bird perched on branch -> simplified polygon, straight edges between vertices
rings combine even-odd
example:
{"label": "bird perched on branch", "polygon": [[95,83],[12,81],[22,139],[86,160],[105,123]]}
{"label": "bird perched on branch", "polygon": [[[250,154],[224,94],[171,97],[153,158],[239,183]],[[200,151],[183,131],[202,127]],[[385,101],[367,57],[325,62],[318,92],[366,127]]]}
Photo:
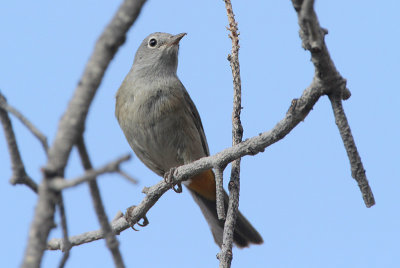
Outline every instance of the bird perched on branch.
{"label": "bird perched on branch", "polygon": [[[193,102],[185,88],[177,76],[179,42],[186,34],[173,35],[166,33],[153,33],[144,39],[136,53],[133,66],[125,78],[117,93],[115,114],[128,142],[135,153],[144,164],[158,175],[163,177],[172,168],[189,163],[209,155],[209,149],[199,114]],[[221,248],[223,236],[224,221],[218,220],[216,206],[216,194],[215,177],[211,168],[183,182],[199,206],[211,229],[215,241]],[[261,236],[242,214],[238,212],[234,234],[234,242],[239,247],[245,247],[252,243],[260,245],[263,241]],[[224,192],[225,209],[228,205],[228,195]]]}

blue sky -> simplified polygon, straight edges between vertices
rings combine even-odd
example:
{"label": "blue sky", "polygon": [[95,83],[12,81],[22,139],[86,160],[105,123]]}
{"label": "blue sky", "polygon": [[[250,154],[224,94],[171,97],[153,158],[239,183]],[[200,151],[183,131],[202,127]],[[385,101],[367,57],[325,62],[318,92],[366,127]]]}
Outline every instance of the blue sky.
{"label": "blue sky", "polygon": [[[398,253],[400,236],[399,195],[400,184],[399,159],[400,142],[398,73],[400,69],[398,13],[400,3],[394,0],[357,2],[340,0],[336,1],[316,1],[316,9],[322,26],[329,30],[326,42],[338,70],[347,80],[352,97],[343,104],[377,202],[376,206],[368,209],[364,206],[358,187],[351,177],[349,163],[334,120],[329,101],[325,96],[320,100],[306,119],[283,140],[255,157],[246,157],[242,159],[240,209],[261,233],[266,243],[243,250],[234,249],[233,267],[400,267]],[[99,166],[131,150],[114,117],[115,93],[131,66],[136,49],[144,37],[153,32],[189,33],[181,42],[178,74],[199,110],[212,154],[231,146],[232,79],[227,55],[232,47],[226,28],[228,23],[223,1],[202,1],[198,3],[182,1],[148,1],[138,19],[129,32],[126,42],[112,61],[91,107],[87,121],[85,136],[93,164]],[[71,97],[96,40],[118,7],[118,1],[89,1],[6,1],[0,11],[1,52],[0,71],[0,89],[7,99],[41,129],[52,143],[60,119]],[[243,96],[242,120],[244,128],[244,138],[248,138],[270,129],[284,116],[293,98],[299,97],[312,80],[313,70],[309,53],[303,50],[298,35],[297,17],[289,1],[232,1],[240,33],[240,56]],[[205,221],[187,191],[179,195],[169,190],[147,214],[151,224],[137,232],[128,229],[119,236],[120,246],[127,267],[215,267],[219,264],[215,257],[219,249],[214,243]],[[1,223],[0,263],[2,267],[16,267],[21,263],[37,197],[24,186],[11,186],[8,181],[12,174],[3,134],[0,134],[0,206],[3,216]],[[110,220],[117,212],[140,202],[143,198],[142,189],[161,180],[135,157],[122,168],[141,181],[137,187],[116,175],[104,175],[98,180]],[[70,234],[74,235],[99,228],[86,184],[64,192]],[[28,173],[37,181],[41,179],[40,169],[47,161],[38,142],[14,117],[12,119],[17,138]],[[67,267],[113,267],[112,259],[103,240],[73,248]],[[79,176],[83,172],[74,149],[66,173],[67,179]],[[60,252],[46,252],[42,267],[55,267],[61,257]],[[60,230],[55,228],[50,237],[61,237]],[[228,181],[228,169],[224,177]]]}

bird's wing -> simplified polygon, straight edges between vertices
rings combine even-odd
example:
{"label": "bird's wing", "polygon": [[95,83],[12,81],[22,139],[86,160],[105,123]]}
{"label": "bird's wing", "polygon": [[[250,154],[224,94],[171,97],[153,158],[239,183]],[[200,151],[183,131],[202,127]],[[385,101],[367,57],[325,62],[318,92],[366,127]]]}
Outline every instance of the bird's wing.
{"label": "bird's wing", "polygon": [[191,116],[192,114],[193,121],[197,129],[200,136],[205,155],[208,156],[210,155],[208,146],[204,130],[199,113],[198,112],[196,107],[182,83],[181,82],[182,89],[184,96],[185,103],[186,103],[190,113]]}

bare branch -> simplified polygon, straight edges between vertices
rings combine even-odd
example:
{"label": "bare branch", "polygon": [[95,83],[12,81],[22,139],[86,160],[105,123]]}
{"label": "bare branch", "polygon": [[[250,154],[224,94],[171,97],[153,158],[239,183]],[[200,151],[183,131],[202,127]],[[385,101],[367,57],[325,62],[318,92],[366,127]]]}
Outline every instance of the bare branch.
{"label": "bare branch", "polygon": [[[64,252],[63,256],[58,267],[61,268],[65,267],[65,265],[70,255],[70,250],[69,250],[65,252]],[[64,244],[66,241],[67,240],[64,240]],[[68,244],[69,246],[69,241]]]}
{"label": "bare branch", "polygon": [[48,162],[45,169],[46,177],[42,180],[41,193],[35,211],[34,218],[29,233],[29,238],[22,267],[40,267],[41,260],[45,249],[48,235],[52,227],[52,220],[54,213],[55,200],[52,196],[54,192],[47,185],[47,181],[57,176],[62,176],[72,147],[82,134],[85,120],[91,103],[107,67],[119,48],[125,41],[127,32],[138,16],[145,1],[146,0],[125,0],[119,8],[117,12],[96,43],[94,50],[88,62],[78,85],[65,113],[60,121],[59,126],[55,140],[48,152]]}
{"label": "bare branch", "polygon": [[87,64],[73,96],[64,115],[60,122],[55,140],[49,152],[49,160],[45,168],[55,173],[62,173],[67,161],[72,147],[82,134],[84,125],[90,104],[101,82],[106,69],[119,48],[125,41],[127,32],[138,16],[145,1],[146,0],[125,0],[120,7],[97,41],[93,52]]}
{"label": "bare branch", "polygon": [[[111,223],[111,227],[114,234],[118,234],[123,231],[127,229],[132,225],[136,223],[141,219],[146,217],[147,212],[158,200],[165,192],[171,189],[171,185],[162,180],[160,182],[150,188],[146,188],[146,195],[140,204],[131,209],[130,210],[128,222],[125,218],[127,215],[125,217],[121,217]],[[96,231],[89,232],[76,236],[70,237],[70,241],[72,246],[80,245],[81,244],[86,243],[104,238],[103,230],[98,230]],[[47,249],[54,250],[58,250],[62,247],[63,241],[62,239],[53,239],[48,242]],[[181,177],[175,181],[180,182],[187,178],[189,177]]]}
{"label": "bare branch", "polygon": [[[81,234],[80,235],[72,236],[69,239],[70,242],[72,247],[98,240],[104,238],[103,230],[99,229],[101,230],[92,231]],[[129,225],[124,217],[120,217],[116,220],[111,222],[110,224],[114,234],[118,234],[124,230],[128,229]],[[48,250],[60,250],[64,247],[63,242],[64,244],[63,239],[55,238],[53,238],[48,242],[47,247]]]}
{"label": "bare branch", "polygon": [[[315,69],[315,74],[313,84],[317,87],[325,88],[331,102],[336,122],[349,158],[353,177],[357,182],[360,188],[364,202],[368,208],[375,204],[375,202],[372,191],[368,183],[363,166],[352,135],[351,130],[342,106],[342,100],[348,99],[351,95],[350,91],[346,88],[346,81],[337,70],[330,56],[324,40],[324,35],[328,32],[319,26],[318,19],[313,7],[314,1],[310,0],[298,1],[292,0],[298,14],[300,29],[300,36],[303,43],[303,47],[311,52],[312,59]],[[317,48],[314,44],[319,44]]]}
{"label": "bare branch", "polygon": [[46,154],[47,154],[48,148],[47,137],[37,128],[21,113],[18,110],[7,103],[3,95],[0,92],[0,107],[5,110],[12,114],[20,120],[22,124],[24,124],[31,132],[40,142]]}
{"label": "bare branch", "polygon": [[17,184],[24,184],[28,186],[32,190],[36,193],[38,192],[38,187],[36,183],[27,175],[18,147],[13,129],[12,124],[7,112],[3,107],[7,106],[6,98],[0,93],[0,120],[2,124],[5,135],[10,156],[13,174],[11,180],[10,178],[10,183],[14,185]]}
{"label": "bare branch", "polygon": [[50,230],[56,226],[54,222],[55,205],[57,201],[57,193],[50,188],[48,184],[49,180],[43,179],[41,183],[38,188],[38,202],[36,206],[35,212],[38,216],[34,218],[28,238],[28,245],[26,249],[25,256],[23,263],[21,266],[23,268],[40,267],[41,260],[46,246],[47,237]]}
{"label": "bare branch", "polygon": [[[230,0],[225,0],[225,4],[229,25],[230,37],[232,41],[232,51],[228,58],[232,70],[234,94],[232,118],[232,145],[238,144],[242,141],[243,133],[243,129],[240,118],[241,108],[241,83],[239,59],[239,42],[237,22],[235,20],[231,2]],[[231,176],[229,184],[229,202],[227,214],[224,226],[223,240],[221,250],[217,257],[220,261],[219,268],[230,268],[233,255],[232,256],[233,237],[239,202],[240,180],[240,157],[232,163],[231,170]]]}
{"label": "bare branch", "polygon": [[[107,215],[106,215],[104,207],[96,180],[89,180],[89,186],[91,194],[94,207],[104,235],[106,240],[106,244],[112,254],[114,262],[116,267],[121,268],[125,267],[119,247],[119,243],[114,234],[109,224]],[[92,166],[84,141],[83,136],[81,136],[77,143],[77,145],[82,164],[86,170],[91,170]],[[114,165],[114,170],[118,168],[120,162],[115,164]],[[124,158],[127,160],[130,158],[130,155]]]}
{"label": "bare branch", "polygon": [[60,213],[61,222],[63,237],[63,246],[64,246],[62,250],[64,253],[59,265],[59,268],[63,268],[65,265],[70,255],[71,244],[70,243],[68,239],[69,237],[68,232],[68,228],[67,223],[65,210],[62,193],[60,191],[59,196],[58,205]]}
{"label": "bare branch", "polygon": [[124,217],[123,213],[120,211],[118,211],[114,217],[112,221],[113,222],[117,221],[119,218]]}
{"label": "bare branch", "polygon": [[[70,250],[69,250],[65,252],[64,252],[63,256],[58,267],[61,268],[65,267],[65,265],[70,255]],[[63,240],[65,241],[63,243],[65,244],[67,240]],[[68,244],[70,247],[69,241]]]}
{"label": "bare branch", "polygon": [[215,174],[216,186],[216,202],[218,219],[221,220],[225,220],[226,216],[225,213],[224,202],[224,198],[223,179],[223,169],[219,167],[215,167],[214,170]]}
{"label": "bare branch", "polygon": [[303,29],[305,31],[304,38],[308,38],[303,43],[303,47],[311,51],[316,51],[316,52],[321,50],[324,42],[322,37],[324,33],[323,32],[320,26],[314,10],[314,0],[304,0],[299,15],[299,21],[301,21],[304,26]]}
{"label": "bare branch", "polygon": [[55,178],[50,181],[50,185],[52,189],[56,191],[60,191],[64,189],[76,186],[82,183],[90,181],[95,180],[97,176],[107,173],[111,173],[115,172],[119,173],[120,164],[126,161],[128,161],[131,157],[130,153],[123,156],[97,169],[93,170],[87,170],[83,176],[74,179],[66,180],[63,178]]}
{"label": "bare branch", "polygon": [[124,178],[130,182],[134,184],[138,184],[138,180],[133,177],[122,170],[120,169],[116,171],[118,172],[117,173],[121,175]]}
{"label": "bare branch", "polygon": [[340,95],[331,94],[329,97],[330,98],[335,118],[335,121],[337,125],[345,147],[348,157],[350,161],[352,176],[357,182],[359,187],[362,194],[363,200],[367,207],[372,207],[375,203],[374,197],[365,174],[366,173],[364,168],[360,157],[353,137],[345,114],[343,109],[342,102]]}

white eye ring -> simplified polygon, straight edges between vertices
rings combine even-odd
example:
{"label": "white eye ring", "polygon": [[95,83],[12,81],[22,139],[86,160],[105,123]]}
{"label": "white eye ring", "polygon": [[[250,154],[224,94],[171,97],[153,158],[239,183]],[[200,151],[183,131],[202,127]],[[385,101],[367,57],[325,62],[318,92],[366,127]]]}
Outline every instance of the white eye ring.
{"label": "white eye ring", "polygon": [[156,47],[157,43],[158,43],[156,39],[153,37],[149,39],[148,45],[151,49],[152,48]]}

